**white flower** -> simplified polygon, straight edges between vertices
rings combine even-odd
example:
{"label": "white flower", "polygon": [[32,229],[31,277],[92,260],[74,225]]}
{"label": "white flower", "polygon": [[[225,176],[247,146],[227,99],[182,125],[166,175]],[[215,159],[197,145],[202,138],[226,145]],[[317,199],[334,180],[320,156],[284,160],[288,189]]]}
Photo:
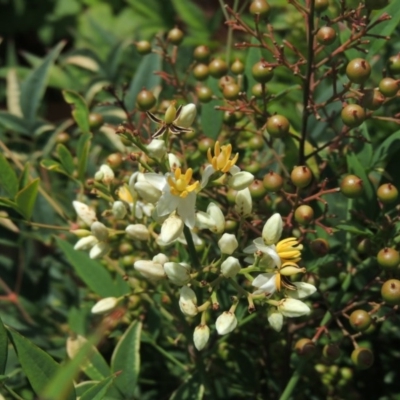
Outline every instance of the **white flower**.
{"label": "white flower", "polygon": [[169,280],[174,284],[180,286],[186,285],[190,280],[190,267],[187,263],[166,262],[163,267],[166,274]]}
{"label": "white flower", "polygon": [[207,208],[207,212],[202,212],[200,211],[196,213],[196,222],[197,226],[201,229],[209,229],[213,232],[219,234],[223,232],[225,228],[225,218],[223,213],[218,205],[214,203],[209,203]]}
{"label": "white flower", "polygon": [[263,228],[262,233],[262,237],[266,245],[271,245],[277,243],[281,236],[283,228],[283,222],[280,213],[275,213],[267,220]]}
{"label": "white flower", "polygon": [[252,294],[256,294],[254,295],[265,293],[268,297],[270,296],[277,291],[277,284],[276,280],[277,278],[277,274],[275,273],[262,273],[264,274],[260,274],[252,281],[252,286],[259,288]]}
{"label": "white flower", "polygon": [[177,156],[176,155],[172,153],[168,153],[168,159],[170,167],[170,170],[173,171],[177,168],[179,168],[181,167],[181,163]]}
{"label": "white flower", "polygon": [[283,315],[275,310],[271,310],[271,308],[268,313],[268,320],[271,326],[275,331],[280,332],[282,328],[283,324]]}
{"label": "white flower", "polygon": [[85,204],[81,202],[77,201],[73,201],[73,206],[78,216],[86,225],[91,226],[92,223],[97,220],[95,213],[95,211]]}
{"label": "white flower", "polygon": [[241,267],[239,260],[235,257],[229,256],[221,265],[221,271],[224,276],[228,278],[234,277],[240,271]]}
{"label": "white flower", "polygon": [[150,236],[149,230],[148,230],[147,226],[146,226],[142,224],[129,224],[125,229],[126,233],[132,238],[136,240],[146,241],[149,240]]}
{"label": "white flower", "polygon": [[152,260],[156,263],[158,263],[162,265],[162,266],[167,262],[169,261],[168,257],[164,254],[162,253],[160,253],[155,256],[154,256]]}
{"label": "white flower", "polygon": [[249,187],[248,186],[254,181],[254,175],[246,171],[240,171],[231,176],[228,180],[228,186],[233,189],[236,190],[242,190]]}
{"label": "white flower", "polygon": [[297,299],[291,298],[285,298],[280,301],[277,307],[279,312],[284,316],[287,317],[299,317],[304,315],[308,315],[311,311],[309,307],[304,303],[301,301]]}
{"label": "white flower", "polygon": [[179,305],[181,310],[184,315],[189,316],[194,316],[198,313],[197,304],[197,298],[195,293],[192,289],[187,286],[183,286],[180,290]]}
{"label": "white flower", "polygon": [[113,171],[108,164],[104,164],[100,167],[99,171],[102,175],[101,179],[100,179],[104,184],[108,184],[113,180],[115,176]]}
{"label": "white flower", "polygon": [[181,127],[187,128],[191,127],[193,123],[196,116],[196,106],[192,103],[190,103],[184,106],[183,106],[179,115],[173,123]]}
{"label": "white flower", "polygon": [[75,250],[87,250],[91,249],[94,245],[98,243],[98,239],[93,235],[89,235],[80,239],[76,243],[74,247]]}
{"label": "white flower", "polygon": [[124,219],[127,213],[127,210],[123,202],[121,201],[115,201],[112,206],[112,212],[116,219]]}
{"label": "white flower", "polygon": [[238,191],[236,196],[235,199],[235,210],[240,214],[244,216],[251,214],[252,208],[252,199],[250,191],[247,187],[245,189]]}
{"label": "white flower", "polygon": [[146,260],[139,260],[134,263],[134,268],[142,275],[147,279],[156,281],[162,279],[166,277],[163,265],[157,262]]}
{"label": "white flower", "polygon": [[153,173],[148,173],[144,175],[147,182],[162,193],[162,194],[157,203],[156,208],[157,213],[160,217],[171,214],[174,210],[189,228],[193,228],[195,224],[195,214],[196,192],[200,182],[189,183],[191,182],[193,171],[190,167],[184,175],[179,167],[172,173],[167,173],[165,176]]}
{"label": "white flower", "polygon": [[153,157],[160,160],[165,155],[167,150],[166,148],[165,141],[163,140],[158,139],[154,139],[147,145],[147,149],[151,157]]}
{"label": "white flower", "polygon": [[208,326],[206,325],[198,325],[195,329],[193,335],[193,341],[195,346],[197,350],[201,351],[206,345],[209,339],[210,334],[210,330]]}
{"label": "white flower", "polygon": [[93,222],[90,228],[92,233],[99,241],[103,241],[107,240],[108,236],[109,235],[108,230],[104,224],[98,221],[94,221],[96,222]]}
{"label": "white flower", "polygon": [[317,289],[314,285],[304,282],[294,282],[292,283],[296,286],[296,290],[287,290],[286,293],[289,297],[296,299],[302,299],[310,296],[314,293],[315,293]]}
{"label": "white flower", "polygon": [[103,314],[108,312],[112,310],[118,305],[119,301],[120,300],[114,297],[109,297],[100,300],[92,307],[91,312],[93,314]]}
{"label": "white flower", "polygon": [[231,332],[235,329],[237,325],[237,321],[236,317],[234,313],[229,311],[225,311],[218,317],[215,323],[215,326],[217,331],[219,335],[223,335],[227,334]]}
{"label": "white flower", "polygon": [[170,215],[163,223],[161,229],[160,235],[160,239],[164,244],[168,244],[176,240],[183,232],[184,224],[182,220],[179,216],[175,215]]}
{"label": "white flower", "polygon": [[238,243],[235,235],[226,233],[224,233],[218,242],[218,245],[222,253],[225,254],[231,255],[237,248],[238,247]]}
{"label": "white flower", "polygon": [[99,242],[92,247],[89,253],[89,257],[92,259],[97,259],[102,257],[107,254],[109,250],[109,246],[108,243],[104,242]]}

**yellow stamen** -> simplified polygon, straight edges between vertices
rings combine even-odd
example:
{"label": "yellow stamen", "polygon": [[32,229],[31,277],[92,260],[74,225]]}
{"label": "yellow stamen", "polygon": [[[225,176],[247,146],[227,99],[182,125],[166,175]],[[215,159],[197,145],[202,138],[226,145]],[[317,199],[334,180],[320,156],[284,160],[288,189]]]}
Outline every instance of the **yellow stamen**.
{"label": "yellow stamen", "polygon": [[191,178],[192,180],[193,171],[190,167],[183,175],[180,168],[175,169],[174,174],[174,179],[172,176],[168,176],[167,181],[170,187],[170,190],[173,195],[178,196],[182,198],[186,198],[190,192],[196,191],[199,186],[199,181],[195,181],[194,183],[190,184]]}
{"label": "yellow stamen", "polygon": [[278,273],[277,273],[275,278],[276,282],[276,286],[278,292],[279,291],[281,290],[281,275]]}
{"label": "yellow stamen", "polygon": [[207,154],[207,158],[210,163],[216,171],[220,171],[226,174],[230,170],[232,166],[236,164],[239,155],[238,153],[231,159],[230,159],[232,152],[232,144],[221,146],[217,140],[214,147],[214,156],[212,156],[211,148],[208,149]]}
{"label": "yellow stamen", "polygon": [[299,243],[297,239],[292,237],[279,241],[276,245],[276,250],[282,262],[282,266],[288,263],[297,266],[297,264],[301,259],[301,250],[303,249],[303,245]]}
{"label": "yellow stamen", "polygon": [[119,199],[128,203],[133,203],[134,201],[133,197],[129,189],[126,185],[123,185],[118,191],[118,197],[121,198]]}

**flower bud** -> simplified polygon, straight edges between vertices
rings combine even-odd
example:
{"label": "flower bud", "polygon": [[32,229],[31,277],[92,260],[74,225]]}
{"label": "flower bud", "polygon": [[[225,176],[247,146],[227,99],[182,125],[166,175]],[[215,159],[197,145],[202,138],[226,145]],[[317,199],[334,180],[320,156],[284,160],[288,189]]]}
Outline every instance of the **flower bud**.
{"label": "flower bud", "polygon": [[316,291],[316,287],[314,285],[304,282],[293,282],[293,283],[297,288],[297,290],[289,290],[285,293],[290,297],[296,299],[300,299],[305,298],[312,295]]}
{"label": "flower bud", "polygon": [[215,326],[217,331],[219,335],[223,335],[227,334],[231,332],[235,329],[237,325],[237,321],[236,317],[234,313],[229,311],[225,311],[218,317],[215,323]]}
{"label": "flower bud", "polygon": [[197,350],[201,351],[206,345],[209,339],[210,334],[210,330],[208,326],[206,325],[198,325],[195,329],[193,335],[193,341],[195,346]]}
{"label": "flower bud", "polygon": [[186,264],[182,264],[174,262],[166,262],[163,267],[168,279],[174,284],[180,286],[186,285],[190,280],[190,266]]}
{"label": "flower bud", "polygon": [[90,235],[91,235],[91,231],[84,229],[77,229],[73,230],[70,230],[70,234],[71,233],[80,238],[86,237]]}
{"label": "flower bud", "polygon": [[168,257],[164,254],[162,253],[160,253],[155,256],[154,256],[152,260],[156,263],[158,263],[162,265],[162,266],[167,262],[169,261]]}
{"label": "flower bud", "polygon": [[147,145],[147,149],[148,151],[150,156],[160,160],[165,155],[167,150],[166,147],[164,140],[158,139],[154,139]]}
{"label": "flower bud", "polygon": [[91,226],[92,223],[97,220],[95,213],[95,211],[82,202],[77,201],[73,201],[73,206],[78,216],[86,225]]}
{"label": "flower bud", "polygon": [[263,228],[262,233],[262,237],[266,245],[269,245],[277,243],[281,236],[283,227],[283,224],[281,216],[279,213],[275,213],[267,220]]}
{"label": "flower bud", "polygon": [[254,175],[248,172],[244,171],[241,171],[231,176],[228,180],[228,186],[236,190],[242,190],[248,187],[254,180]]}
{"label": "flower bud", "polygon": [[104,242],[99,242],[92,247],[90,251],[89,256],[92,259],[97,259],[102,257],[107,254],[109,250],[109,246],[108,243]]}
{"label": "flower bud", "polygon": [[199,211],[197,212],[196,213],[196,225],[201,229],[208,229],[213,230],[211,229],[215,227],[215,223],[211,216],[207,213],[205,212]]}
{"label": "flower bud", "polygon": [[92,223],[91,227],[91,231],[94,236],[100,241],[104,241],[107,240],[109,234],[107,228],[103,223],[96,221]]}
{"label": "flower bud", "polygon": [[128,185],[124,185],[118,189],[118,195],[119,199],[129,204],[133,203],[134,199]]}
{"label": "flower bud", "polygon": [[118,298],[112,297],[109,297],[102,299],[99,301],[92,307],[91,312],[93,314],[102,314],[106,313],[115,309],[119,302]]}
{"label": "flower bud", "polygon": [[161,229],[160,235],[160,239],[166,244],[168,244],[176,240],[181,234],[183,232],[184,224],[181,218],[176,215],[172,215],[166,219],[163,223]]}
{"label": "flower bud", "polygon": [[130,237],[136,240],[146,241],[150,239],[150,234],[147,227],[145,225],[141,224],[129,224],[125,229],[125,230],[129,237]]}
{"label": "flower bud", "polygon": [[98,239],[94,236],[93,235],[89,235],[89,236],[84,237],[79,240],[78,241],[75,245],[74,248],[76,250],[88,250],[98,243]]}
{"label": "flower bud", "polygon": [[187,316],[194,316],[198,313],[197,304],[197,298],[195,293],[192,289],[187,286],[183,286],[180,290],[179,306],[183,314]]}
{"label": "flower bud", "polygon": [[246,216],[250,214],[252,210],[252,200],[250,190],[247,188],[244,189],[239,191],[238,192],[235,199],[235,210],[240,214],[244,216]]}
{"label": "flower bud", "polygon": [[104,177],[104,173],[101,171],[97,171],[94,176],[94,180],[97,182],[101,182],[102,181]]}
{"label": "flower bud", "polygon": [[271,326],[276,332],[280,332],[282,328],[283,324],[283,315],[275,310],[268,312],[268,320]]}
{"label": "flower bud", "polygon": [[[77,355],[82,347],[87,343],[87,339],[80,335],[77,335],[73,337],[68,337],[66,343],[66,351],[69,358],[72,359]],[[86,360],[87,364],[90,360]]]}
{"label": "flower bud", "polygon": [[134,267],[141,275],[150,280],[157,280],[164,279],[166,276],[162,265],[159,263],[153,261],[145,260],[139,260],[134,263]]}
{"label": "flower bud", "polygon": [[108,164],[103,164],[98,171],[103,173],[102,181],[104,184],[108,184],[113,180],[115,176],[113,171]]}
{"label": "flower bud", "polygon": [[178,126],[187,128],[191,127],[193,123],[196,116],[196,106],[192,103],[190,103],[182,107],[181,111],[178,118],[176,119],[174,123]]}
{"label": "flower bud", "polygon": [[291,298],[285,298],[280,301],[278,305],[278,310],[283,316],[288,317],[299,317],[304,315],[308,315],[311,311],[309,307],[306,304],[299,300]]}
{"label": "flower bud", "polygon": [[241,267],[241,266],[238,259],[234,257],[230,256],[221,264],[221,271],[224,276],[228,278],[234,277],[240,271]]}
{"label": "flower bud", "polygon": [[181,167],[181,163],[177,156],[176,155],[172,153],[168,153],[168,158],[171,171],[175,170],[177,168]]}
{"label": "flower bud", "polygon": [[288,265],[281,267],[279,270],[280,274],[284,276],[290,276],[295,275],[299,273],[304,273],[306,272],[305,268],[298,267],[297,265]]}
{"label": "flower bud", "polygon": [[161,196],[162,192],[146,181],[139,181],[135,183],[134,188],[138,193],[142,199],[151,203],[156,203],[159,199]]}
{"label": "flower bud", "polygon": [[164,118],[166,124],[171,124],[176,119],[176,115],[177,111],[175,107],[175,102],[172,102],[168,107],[165,113],[165,117]]}
{"label": "flower bud", "polygon": [[115,218],[118,219],[124,219],[127,213],[127,210],[123,202],[121,201],[115,201],[112,206],[112,212]]}
{"label": "flower bud", "polygon": [[226,233],[225,232],[218,242],[218,245],[222,253],[225,254],[231,255],[236,249],[238,247],[238,243],[235,235]]}
{"label": "flower bud", "polygon": [[215,226],[211,229],[214,233],[218,233],[219,234],[223,232],[225,228],[225,218],[223,213],[218,205],[212,202],[208,204],[207,211],[207,212],[215,223]]}

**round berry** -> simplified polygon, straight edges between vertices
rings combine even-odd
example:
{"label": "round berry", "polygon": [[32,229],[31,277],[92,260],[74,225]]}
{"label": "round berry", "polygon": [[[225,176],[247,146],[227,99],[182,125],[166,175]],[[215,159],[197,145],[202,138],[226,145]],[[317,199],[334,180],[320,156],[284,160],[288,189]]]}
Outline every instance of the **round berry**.
{"label": "round berry", "polygon": [[212,97],[213,94],[211,89],[207,86],[199,86],[201,87],[197,87],[196,90],[199,101],[203,103],[207,103],[211,101]]}
{"label": "round berry", "polygon": [[296,208],[294,215],[295,220],[299,223],[303,225],[308,225],[312,220],[314,216],[314,212],[312,208],[310,206],[306,205],[300,205],[300,206]]}
{"label": "round berry", "polygon": [[321,44],[325,45],[329,45],[333,43],[336,39],[337,33],[336,35],[336,31],[333,28],[328,26],[324,26],[319,29],[316,35],[317,41]]}
{"label": "round berry", "polygon": [[387,304],[392,305],[400,305],[400,281],[396,279],[390,279],[385,282],[382,286],[381,291],[381,295],[383,299]]}
{"label": "round berry", "polygon": [[379,84],[379,89],[382,94],[387,97],[394,97],[397,93],[399,88],[398,85],[398,80],[397,82],[394,78],[386,77],[381,80]]}
{"label": "round berry", "polygon": [[56,141],[57,143],[61,143],[63,144],[67,143],[70,139],[70,135],[66,132],[60,132],[57,134]]}
{"label": "round berry", "polygon": [[370,315],[364,310],[359,309],[352,312],[349,319],[350,324],[354,330],[358,332],[362,332],[367,330],[370,326],[372,322],[372,319]]}
{"label": "round berry", "polygon": [[207,153],[207,152],[209,148],[213,149],[215,144],[215,143],[214,139],[207,137],[205,137],[201,139],[198,144],[198,149],[203,153]]}
{"label": "round berry", "polygon": [[103,124],[104,123],[104,119],[102,115],[98,113],[90,113],[88,118],[89,120],[89,125],[91,129],[96,129],[100,128]]}
{"label": "round berry", "polygon": [[169,31],[167,37],[168,41],[175,45],[179,45],[182,41],[184,37],[184,32],[177,27],[175,27]]}
{"label": "round berry", "polygon": [[282,177],[278,174],[272,171],[270,171],[264,176],[263,180],[263,184],[267,191],[270,192],[275,192],[279,191],[282,187],[283,185],[283,181]]}
{"label": "round berry", "polygon": [[351,359],[354,364],[357,368],[362,370],[367,369],[372,366],[372,365],[374,361],[374,356],[371,350],[366,348],[360,347],[359,347],[354,350],[353,351],[351,355]]}
{"label": "round berry", "polygon": [[258,135],[253,135],[247,142],[248,148],[251,150],[259,150],[263,149],[264,145],[264,141],[262,137]]}
{"label": "round berry", "polygon": [[[263,96],[263,90],[262,88],[263,84],[259,83],[258,83],[254,85],[253,84],[252,91],[252,95],[259,99],[261,99]],[[267,87],[264,85],[264,93],[268,92],[267,91]]]}
{"label": "round berry", "polygon": [[243,74],[245,67],[243,63],[238,59],[237,59],[232,63],[231,67],[231,71],[236,75]]}
{"label": "round berry", "polygon": [[366,8],[373,10],[378,10],[383,8],[387,6],[389,2],[389,0],[365,0],[365,4]]}
{"label": "round berry", "polygon": [[298,355],[304,357],[310,357],[315,354],[316,348],[315,344],[311,339],[305,338],[301,338],[296,342],[295,346],[295,350]]}
{"label": "round berry", "polygon": [[346,175],[341,182],[340,187],[341,191],[346,197],[351,198],[356,198],[360,196],[363,192],[363,184],[362,180],[355,175]]}
{"label": "round berry", "polygon": [[252,75],[256,81],[261,83],[265,83],[271,80],[273,76],[273,68],[266,65],[266,63],[262,61],[260,61],[253,65],[252,70]]}
{"label": "round berry", "polygon": [[209,74],[209,67],[205,64],[197,64],[194,68],[192,72],[195,79],[201,81],[205,80],[208,78]]}
{"label": "round berry", "polygon": [[400,52],[399,54],[392,56],[389,59],[388,66],[388,70],[389,70],[391,74],[396,75],[400,74]]}
{"label": "round berry", "polygon": [[365,113],[364,109],[360,106],[356,104],[347,104],[342,110],[341,114],[341,118],[344,124],[350,128],[354,128],[359,126],[364,122],[365,118]]}
{"label": "round berry", "polygon": [[366,108],[370,110],[375,110],[379,109],[385,100],[385,98],[383,94],[377,89],[368,89],[363,91],[363,94],[361,100],[361,105]]}
{"label": "round berry", "polygon": [[139,108],[139,109],[143,111],[147,111],[151,109],[156,103],[156,99],[153,93],[152,92],[145,89],[143,89],[138,93],[136,101]]}
{"label": "round berry", "polygon": [[209,65],[209,72],[212,77],[216,78],[220,78],[226,74],[228,70],[228,66],[226,62],[221,59],[217,58],[213,60],[212,60]]}
{"label": "round berry", "polygon": [[233,101],[237,99],[239,95],[240,90],[239,85],[238,85],[235,83],[231,83],[223,86],[223,96],[225,99]]}
{"label": "round berry", "polygon": [[319,13],[323,12],[327,10],[329,6],[329,0],[315,0],[314,7],[315,11]]}
{"label": "round berry", "polygon": [[232,232],[236,230],[238,225],[238,222],[234,220],[226,220],[225,223],[225,231],[228,232]]}
{"label": "round berry", "polygon": [[297,166],[292,170],[291,175],[291,179],[294,185],[298,188],[304,188],[309,185],[312,179],[312,173],[310,169],[306,166]]}
{"label": "round berry", "polygon": [[316,256],[321,257],[325,256],[325,255],[329,252],[330,248],[329,244],[325,239],[320,238],[313,240],[310,244],[310,248],[311,250]]}
{"label": "round berry", "polygon": [[234,78],[232,76],[226,75],[222,77],[221,77],[218,82],[218,86],[221,91],[223,91],[224,87],[229,84],[234,83],[236,83]]}
{"label": "round berry", "polygon": [[194,51],[193,56],[196,61],[203,62],[207,62],[209,59],[210,55],[210,51],[208,47],[204,45],[200,45],[196,47]]}
{"label": "round berry", "polygon": [[136,43],[136,48],[139,54],[144,55],[148,54],[151,52],[152,48],[150,42],[145,40],[143,40]]}
{"label": "round berry", "polygon": [[328,359],[332,361],[333,361],[339,358],[341,353],[341,351],[338,345],[334,343],[329,343],[331,344],[326,344],[323,349],[323,356]]}
{"label": "round berry", "polygon": [[123,161],[123,157],[122,157],[121,153],[111,153],[107,158],[107,162],[110,167],[114,169],[120,167]]}
{"label": "round berry", "polygon": [[395,268],[399,265],[400,261],[400,255],[398,251],[393,248],[385,247],[378,252],[377,257],[378,264],[382,267],[386,269],[391,269]]}
{"label": "round berry", "polygon": [[358,244],[357,247],[357,251],[361,254],[367,255],[370,254],[372,245],[371,240],[367,238],[363,238]]}
{"label": "round berry", "polygon": [[365,60],[361,58],[352,59],[348,64],[346,68],[346,74],[349,79],[352,83],[361,84],[365,83],[369,77],[371,73],[371,67],[369,63]]}
{"label": "round berry", "polygon": [[259,180],[255,179],[249,186],[250,193],[253,200],[259,200],[265,197],[267,191],[263,185],[263,182]]}
{"label": "round berry", "polygon": [[397,200],[398,196],[398,191],[396,187],[390,183],[388,183],[380,185],[377,191],[377,196],[380,201],[385,204],[388,204],[392,203]]}
{"label": "round berry", "polygon": [[250,13],[254,15],[258,14],[263,18],[267,17],[270,11],[270,7],[266,0],[253,0],[250,5]]}
{"label": "round berry", "polygon": [[269,134],[273,137],[281,137],[286,136],[289,132],[290,128],[290,124],[288,120],[285,116],[281,115],[272,115],[268,120],[266,126],[266,128]]}

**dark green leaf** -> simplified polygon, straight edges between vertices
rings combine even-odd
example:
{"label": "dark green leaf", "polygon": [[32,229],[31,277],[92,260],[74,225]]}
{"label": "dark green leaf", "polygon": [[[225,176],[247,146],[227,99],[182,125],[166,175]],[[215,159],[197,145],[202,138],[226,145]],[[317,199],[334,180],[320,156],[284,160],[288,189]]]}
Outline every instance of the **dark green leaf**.
{"label": "dark green leaf", "polygon": [[397,152],[400,148],[400,131],[396,131],[396,132],[392,134],[387,138],[385,140],[377,149],[374,154],[372,161],[372,166],[375,167],[380,163],[389,161],[392,155]]}
{"label": "dark green leaf", "polygon": [[74,250],[74,248],[67,242],[56,237],[57,244],[64,254],[68,261],[85,284],[93,291],[102,297],[119,296],[120,294],[116,289],[112,277],[105,267],[98,262],[89,258],[87,254],[83,252]]}
{"label": "dark green leaf", "polygon": [[27,186],[29,182],[29,173],[30,165],[29,163],[25,163],[24,168],[19,178],[19,181],[18,190],[20,190]]}
{"label": "dark green leaf", "polygon": [[108,75],[108,79],[112,82],[116,82],[118,77],[118,69],[120,66],[122,56],[125,49],[128,45],[131,45],[131,39],[126,39],[128,40],[121,41],[114,45],[109,54],[107,58],[108,62],[105,67]]}
{"label": "dark green leaf", "polygon": [[68,149],[62,144],[58,144],[57,149],[57,154],[60,160],[62,165],[67,173],[70,175],[72,175],[75,169],[75,167],[73,157]]}
{"label": "dark green leaf", "polygon": [[62,173],[66,175],[68,175],[68,174],[65,170],[61,164],[53,160],[49,159],[43,159],[45,160],[41,160],[40,165],[44,168],[50,171],[52,171]]}
{"label": "dark green leaf", "polygon": [[[208,103],[201,106],[201,127],[203,132],[206,136],[216,140],[221,130],[223,122],[224,112],[222,111],[215,110],[215,107],[223,104],[223,102],[219,100],[213,100]],[[219,89],[217,80],[210,78],[208,81],[208,85],[213,92],[214,93],[218,93]]]}
{"label": "dark green leaf", "polygon": [[126,108],[130,111],[135,107],[137,95],[143,87],[150,91],[160,84],[161,80],[160,76],[154,74],[154,72],[161,70],[162,66],[162,60],[159,54],[153,53],[143,56],[143,59],[140,64],[130,83],[130,85],[125,98],[125,104]]}
{"label": "dark green leaf", "polygon": [[142,324],[138,321],[134,321],[126,331],[119,341],[113,353],[111,361],[111,365],[113,373],[120,372],[115,381],[116,385],[127,398],[133,398],[140,368],[140,356],[139,349]]}
{"label": "dark green leaf", "polygon": [[5,328],[1,319],[0,320],[0,374],[4,374],[7,361],[8,349],[8,342],[7,333]]}
{"label": "dark green leaf", "polygon": [[115,377],[111,376],[98,383],[90,389],[84,393],[80,399],[81,400],[102,400],[106,394],[108,390],[112,384]]}
{"label": "dark green leaf", "polygon": [[4,205],[3,206],[15,209],[17,211],[18,211],[18,207],[16,203],[14,201],[10,200],[7,198],[0,198],[0,205]]}
{"label": "dark green leaf", "polygon": [[[340,41],[342,45],[348,41],[351,35],[351,30],[343,23],[339,23],[339,33]],[[359,51],[355,49],[351,48],[348,49],[344,51],[344,52],[346,56],[349,61],[355,58],[359,57]]]}
{"label": "dark green leaf", "polygon": [[365,236],[371,236],[374,234],[369,230],[353,223],[347,223],[345,224],[340,224],[336,226],[335,227],[335,228],[348,232],[358,235]]}
{"label": "dark green leaf", "polygon": [[[28,379],[35,393],[40,396],[45,388],[57,373],[60,367],[51,356],[9,327],[8,334],[18,356],[18,359],[24,372]],[[63,399],[74,400],[76,398],[72,382],[71,380],[66,382],[66,392],[64,396],[61,391],[57,392],[59,397],[54,397],[48,400],[59,400]]]}
{"label": "dark green leaf", "polygon": [[24,116],[30,125],[34,122],[42,98],[44,94],[50,69],[56,59],[64,46],[66,42],[62,41],[46,56],[40,66],[39,66],[33,70],[21,85],[21,108]]}
{"label": "dark green leaf", "polygon": [[18,179],[16,173],[3,154],[0,153],[0,172],[1,170],[0,179],[0,186],[8,193],[11,198],[14,198],[18,190]]}
{"label": "dark green leaf", "polygon": [[371,163],[373,155],[373,150],[372,145],[370,141],[370,136],[368,131],[367,124],[363,124],[360,128],[361,132],[366,141],[365,142],[358,140],[352,143],[352,147],[356,153],[358,159],[363,166],[369,167]]}
{"label": "dark green leaf", "polygon": [[85,101],[81,95],[75,92],[68,90],[64,90],[63,93],[64,98],[67,103],[72,105],[72,115],[75,121],[79,127],[82,133],[86,133],[86,134],[90,132],[89,119],[89,111],[87,105]]}
{"label": "dark green leaf", "polygon": [[18,207],[19,211],[24,217],[24,218],[28,220],[31,218],[38,191],[39,185],[39,177],[30,183],[17,193],[15,197],[15,201]]}
{"label": "dark green leaf", "polygon": [[170,398],[170,400],[201,400],[204,395],[204,386],[200,382],[200,378],[197,373],[194,373],[174,392]]}
{"label": "dark green leaf", "polygon": [[81,135],[78,142],[77,154],[78,162],[78,177],[79,181],[84,179],[87,166],[88,159],[92,134],[90,133],[86,133],[82,135]]}
{"label": "dark green leaf", "polygon": [[2,126],[5,128],[22,134],[29,135],[30,133],[29,127],[27,125],[26,120],[23,119],[15,115],[9,113],[5,111],[0,111],[0,126]]}

